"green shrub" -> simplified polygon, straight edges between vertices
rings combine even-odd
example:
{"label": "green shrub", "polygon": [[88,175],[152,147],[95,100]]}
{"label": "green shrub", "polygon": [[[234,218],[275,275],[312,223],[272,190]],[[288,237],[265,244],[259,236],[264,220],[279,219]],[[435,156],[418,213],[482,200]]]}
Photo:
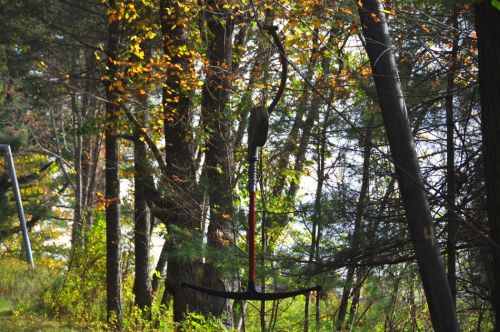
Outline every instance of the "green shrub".
{"label": "green shrub", "polygon": [[84,248],[74,251],[70,260],[66,271],[55,278],[52,283],[50,288],[43,294],[42,302],[45,313],[53,317],[64,317],[65,320],[72,322],[73,326],[102,327],[106,318],[106,270],[105,255],[106,251],[105,244],[105,221],[99,214],[94,224],[87,234]]}

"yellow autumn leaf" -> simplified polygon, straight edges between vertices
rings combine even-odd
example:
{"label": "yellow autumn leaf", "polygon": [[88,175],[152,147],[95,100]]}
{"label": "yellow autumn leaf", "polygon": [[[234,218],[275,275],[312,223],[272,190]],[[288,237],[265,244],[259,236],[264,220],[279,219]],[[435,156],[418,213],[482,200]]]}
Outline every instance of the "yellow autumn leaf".
{"label": "yellow autumn leaf", "polygon": [[391,10],[391,11],[389,10],[383,9],[380,11],[388,15],[395,15],[395,12]]}
{"label": "yellow autumn leaf", "polygon": [[155,38],[156,35],[157,34],[152,31],[148,31],[145,36],[147,39],[151,39]]}
{"label": "yellow autumn leaf", "polygon": [[371,67],[365,66],[367,67],[363,67],[361,70],[361,72],[363,76],[367,76],[371,74],[372,70],[371,71]]}

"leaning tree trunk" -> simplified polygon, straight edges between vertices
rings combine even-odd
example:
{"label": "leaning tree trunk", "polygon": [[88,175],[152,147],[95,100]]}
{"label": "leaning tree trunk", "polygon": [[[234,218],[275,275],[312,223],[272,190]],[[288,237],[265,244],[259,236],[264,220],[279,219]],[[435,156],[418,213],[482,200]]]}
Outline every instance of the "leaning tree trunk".
{"label": "leaning tree trunk", "polygon": [[459,327],[449,286],[442,259],[437,245],[433,222],[422,179],[415,146],[410,128],[407,112],[392,46],[385,17],[381,3],[377,0],[365,0],[360,3],[359,13],[366,42],[366,49],[371,65],[380,106],[395,167],[402,199],[416,256],[433,326],[436,331],[458,331]]}
{"label": "leaning tree trunk", "polygon": [[499,95],[500,87],[500,10],[493,7],[489,1],[483,1],[475,5],[475,14],[479,56],[479,86],[481,106],[481,121],[483,141],[483,150],[487,195],[487,210],[490,228],[490,232],[492,260],[492,268],[494,283],[491,299],[495,313],[495,331],[500,331],[500,130],[500,99]]}
{"label": "leaning tree trunk", "polygon": [[[106,115],[105,138],[105,166],[106,188],[105,194],[106,204],[106,271],[107,293],[107,310],[108,320],[117,318],[118,328],[120,328],[121,324],[122,311],[121,306],[122,288],[121,271],[121,248],[119,204],[119,147],[117,133],[118,108],[116,99],[117,93],[112,84],[117,72],[117,68],[114,62],[116,60],[118,51],[118,44],[119,24],[117,20],[109,20],[108,40],[107,53],[109,59],[107,65],[109,69],[107,74],[111,79],[105,81],[106,89]],[[114,0],[108,2],[110,9],[116,9],[116,4]]]}

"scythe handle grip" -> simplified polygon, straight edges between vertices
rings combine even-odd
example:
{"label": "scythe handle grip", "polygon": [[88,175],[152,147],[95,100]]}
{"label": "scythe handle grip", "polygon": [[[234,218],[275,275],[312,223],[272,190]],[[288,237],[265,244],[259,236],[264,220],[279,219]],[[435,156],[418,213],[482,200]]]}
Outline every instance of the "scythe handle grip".
{"label": "scythe handle grip", "polygon": [[248,222],[248,232],[247,239],[248,243],[249,263],[249,281],[255,282],[256,278],[256,249],[255,245],[256,227],[256,205],[255,194],[256,190],[257,168],[257,158],[255,157],[253,158],[249,158],[249,173],[248,186],[250,197],[249,207]]}

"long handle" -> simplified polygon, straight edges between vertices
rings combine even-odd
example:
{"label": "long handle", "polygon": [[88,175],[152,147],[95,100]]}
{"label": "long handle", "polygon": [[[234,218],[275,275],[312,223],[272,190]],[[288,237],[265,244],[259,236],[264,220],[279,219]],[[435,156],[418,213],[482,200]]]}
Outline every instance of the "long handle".
{"label": "long handle", "polygon": [[248,241],[249,263],[249,273],[248,278],[249,283],[255,283],[256,277],[256,249],[255,245],[256,227],[256,208],[255,193],[256,189],[257,167],[257,156],[253,156],[249,158],[248,188],[250,196],[249,212],[248,217],[248,233],[247,237]]}
{"label": "long handle", "polygon": [[34,263],[31,248],[27,227],[25,219],[25,215],[22,202],[19,186],[17,179],[12,153],[9,145],[5,146],[10,172],[11,174],[11,180],[14,192],[20,221],[24,244],[26,252],[27,260],[31,267],[34,267]]}

